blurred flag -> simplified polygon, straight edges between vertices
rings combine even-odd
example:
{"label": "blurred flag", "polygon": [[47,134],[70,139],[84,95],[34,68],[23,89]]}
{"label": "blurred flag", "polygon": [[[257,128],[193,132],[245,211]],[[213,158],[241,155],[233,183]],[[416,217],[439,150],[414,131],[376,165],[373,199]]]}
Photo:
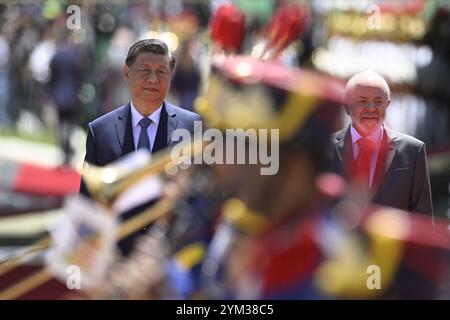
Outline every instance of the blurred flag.
{"label": "blurred flag", "polygon": [[0,175],[2,179],[0,181],[0,191],[11,191],[21,193],[27,193],[41,196],[53,196],[62,197],[69,194],[78,192],[80,180],[80,174],[75,170],[70,168],[56,167],[47,167],[31,164],[22,164],[9,161],[0,161]]}

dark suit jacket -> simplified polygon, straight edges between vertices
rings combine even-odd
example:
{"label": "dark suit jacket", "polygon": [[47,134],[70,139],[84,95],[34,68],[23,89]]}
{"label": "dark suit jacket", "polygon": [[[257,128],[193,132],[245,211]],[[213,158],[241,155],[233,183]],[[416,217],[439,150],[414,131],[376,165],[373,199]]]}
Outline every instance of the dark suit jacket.
{"label": "dark suit jacket", "polygon": [[[104,166],[135,150],[131,121],[131,105],[127,104],[116,109],[100,117],[89,123],[86,147],[86,154],[85,161],[98,166]],[[171,141],[172,134],[176,128],[183,128],[188,130],[192,133],[194,129],[194,121],[199,121],[200,117],[195,113],[183,109],[164,101],[155,141],[152,147],[152,153],[159,151],[177,142]]]}
{"label": "dark suit jacket", "polygon": [[[426,157],[425,144],[421,141],[410,136],[391,130],[385,126],[382,142],[372,185],[371,193],[374,203],[393,207],[412,212],[417,212],[432,215],[433,211],[429,176]],[[332,166],[334,171],[342,174],[345,178],[349,179],[351,170],[354,165],[354,161],[350,130],[350,125],[348,127],[338,132],[333,135],[333,141],[334,149],[332,153]]]}
{"label": "dark suit jacket", "polygon": [[[116,109],[100,117],[89,123],[86,147],[86,154],[85,161],[98,166],[104,166],[109,164],[129,153],[135,151],[131,120],[131,105],[127,104]],[[171,139],[174,131],[180,128],[186,129],[193,133],[194,127],[194,121],[198,121],[202,119],[195,113],[183,109],[166,102],[164,102],[158,127],[154,143],[152,147],[152,153],[156,152],[178,142]],[[118,245],[123,254],[127,255],[131,252],[136,239],[140,234],[145,233],[145,228],[127,237],[119,242]],[[131,208],[128,212],[122,212],[120,216],[120,220],[126,220],[141,212],[146,208],[152,205],[154,200],[135,208]],[[81,181],[80,192],[85,195],[90,196],[83,181]]]}

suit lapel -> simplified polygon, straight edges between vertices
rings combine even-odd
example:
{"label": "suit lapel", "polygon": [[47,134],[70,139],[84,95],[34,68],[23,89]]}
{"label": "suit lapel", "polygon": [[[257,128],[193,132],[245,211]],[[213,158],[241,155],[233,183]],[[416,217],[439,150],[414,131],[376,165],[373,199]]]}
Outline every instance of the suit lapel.
{"label": "suit lapel", "polygon": [[335,146],[338,157],[341,165],[344,159],[344,142],[346,134],[346,133],[348,129],[344,129],[336,133],[336,137]]}
{"label": "suit lapel", "polygon": [[178,121],[176,118],[176,112],[172,105],[168,103],[164,103],[166,104],[166,109],[168,117],[167,122],[167,140],[166,145],[169,145],[171,141],[173,133],[177,127],[178,125]]}
{"label": "suit lapel", "polygon": [[166,102],[165,101],[162,109],[160,119],[156,136],[154,145],[152,149],[152,153],[159,151],[166,148],[169,144],[171,140],[173,132],[177,127],[178,123],[176,119],[176,112],[172,105]]}
{"label": "suit lapel", "polygon": [[348,127],[336,133],[335,147],[339,160],[342,174],[349,179],[351,179],[353,172],[354,174],[355,166],[353,152],[351,137],[350,132],[350,124]]}
{"label": "suit lapel", "polygon": [[383,138],[383,142],[377,162],[377,168],[375,173],[373,186],[371,190],[374,201],[378,201],[379,199],[383,198],[383,184],[385,180],[391,165],[395,156],[397,152],[398,142],[398,136],[391,130],[385,126],[384,131],[385,134]]}
{"label": "suit lapel", "polygon": [[397,136],[393,131],[386,127],[385,126],[385,130],[387,138],[387,152],[386,156],[385,175],[388,170],[397,152],[398,140],[397,142],[398,137]]}
{"label": "suit lapel", "polygon": [[121,111],[118,115],[115,125],[116,135],[119,144],[122,151],[122,156],[131,152],[135,150],[133,136],[132,132],[131,117],[131,110],[130,104],[127,104]]}

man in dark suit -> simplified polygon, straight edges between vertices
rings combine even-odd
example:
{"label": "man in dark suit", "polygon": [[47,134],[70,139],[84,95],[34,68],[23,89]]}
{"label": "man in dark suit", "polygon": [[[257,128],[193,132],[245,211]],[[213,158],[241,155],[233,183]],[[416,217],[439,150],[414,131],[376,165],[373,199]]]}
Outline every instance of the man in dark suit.
{"label": "man in dark suit", "polygon": [[175,63],[175,59],[164,42],[157,39],[146,39],[137,42],[130,47],[124,66],[124,74],[131,96],[131,101],[126,105],[120,107],[108,113],[89,123],[85,161],[100,166],[106,165],[131,152],[141,148],[147,149],[153,153],[162,149],[176,142],[171,140],[172,134],[176,128],[182,128],[193,132],[194,121],[201,119],[198,115],[168,103],[165,98],[169,88]]}
{"label": "man in dark suit", "polygon": [[[175,129],[186,129],[193,134],[194,128],[194,121],[200,121],[200,116],[164,101],[170,85],[173,70],[175,66],[175,59],[164,42],[157,39],[146,39],[137,42],[131,46],[127,55],[124,67],[124,74],[131,96],[131,101],[126,105],[120,107],[100,117],[89,123],[87,140],[85,161],[98,166],[105,166],[127,154],[141,148],[150,152],[154,153],[178,142],[171,140]],[[136,237],[145,231],[145,229],[138,231],[119,242],[119,247],[124,254],[131,253]],[[152,203],[147,203],[137,208],[133,208],[121,214],[120,219],[125,221],[140,212]],[[83,180],[80,187],[80,192],[85,195],[90,195]]]}
{"label": "man in dark suit", "polygon": [[335,147],[332,154],[334,170],[339,172],[350,181],[352,186],[362,195],[368,196],[369,200],[379,204],[398,208],[403,210],[431,215],[433,214],[430,183],[427,165],[425,143],[410,136],[391,130],[383,124],[386,110],[390,103],[390,90],[386,81],[376,73],[369,71],[365,71],[357,74],[348,81],[345,94],[346,110],[352,121],[348,127],[334,134],[333,139]]}

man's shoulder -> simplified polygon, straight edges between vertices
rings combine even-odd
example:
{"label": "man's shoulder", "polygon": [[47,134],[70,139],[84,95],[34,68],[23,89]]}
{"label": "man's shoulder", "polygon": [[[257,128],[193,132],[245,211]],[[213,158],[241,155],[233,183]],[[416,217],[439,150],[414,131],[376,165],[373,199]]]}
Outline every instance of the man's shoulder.
{"label": "man's shoulder", "polygon": [[201,119],[200,115],[194,112],[185,109],[170,103],[165,102],[167,112],[176,114],[177,118],[187,121],[192,121],[201,120]]}
{"label": "man's shoulder", "polygon": [[129,109],[129,104],[127,104],[119,107],[97,118],[90,122],[90,125],[94,127],[102,126],[104,124],[109,124],[114,123],[114,121],[127,113]]}
{"label": "man's shoulder", "polygon": [[386,128],[389,137],[394,140],[400,145],[411,147],[411,148],[418,149],[422,148],[425,144],[424,142],[410,135],[393,130],[389,128]]}

